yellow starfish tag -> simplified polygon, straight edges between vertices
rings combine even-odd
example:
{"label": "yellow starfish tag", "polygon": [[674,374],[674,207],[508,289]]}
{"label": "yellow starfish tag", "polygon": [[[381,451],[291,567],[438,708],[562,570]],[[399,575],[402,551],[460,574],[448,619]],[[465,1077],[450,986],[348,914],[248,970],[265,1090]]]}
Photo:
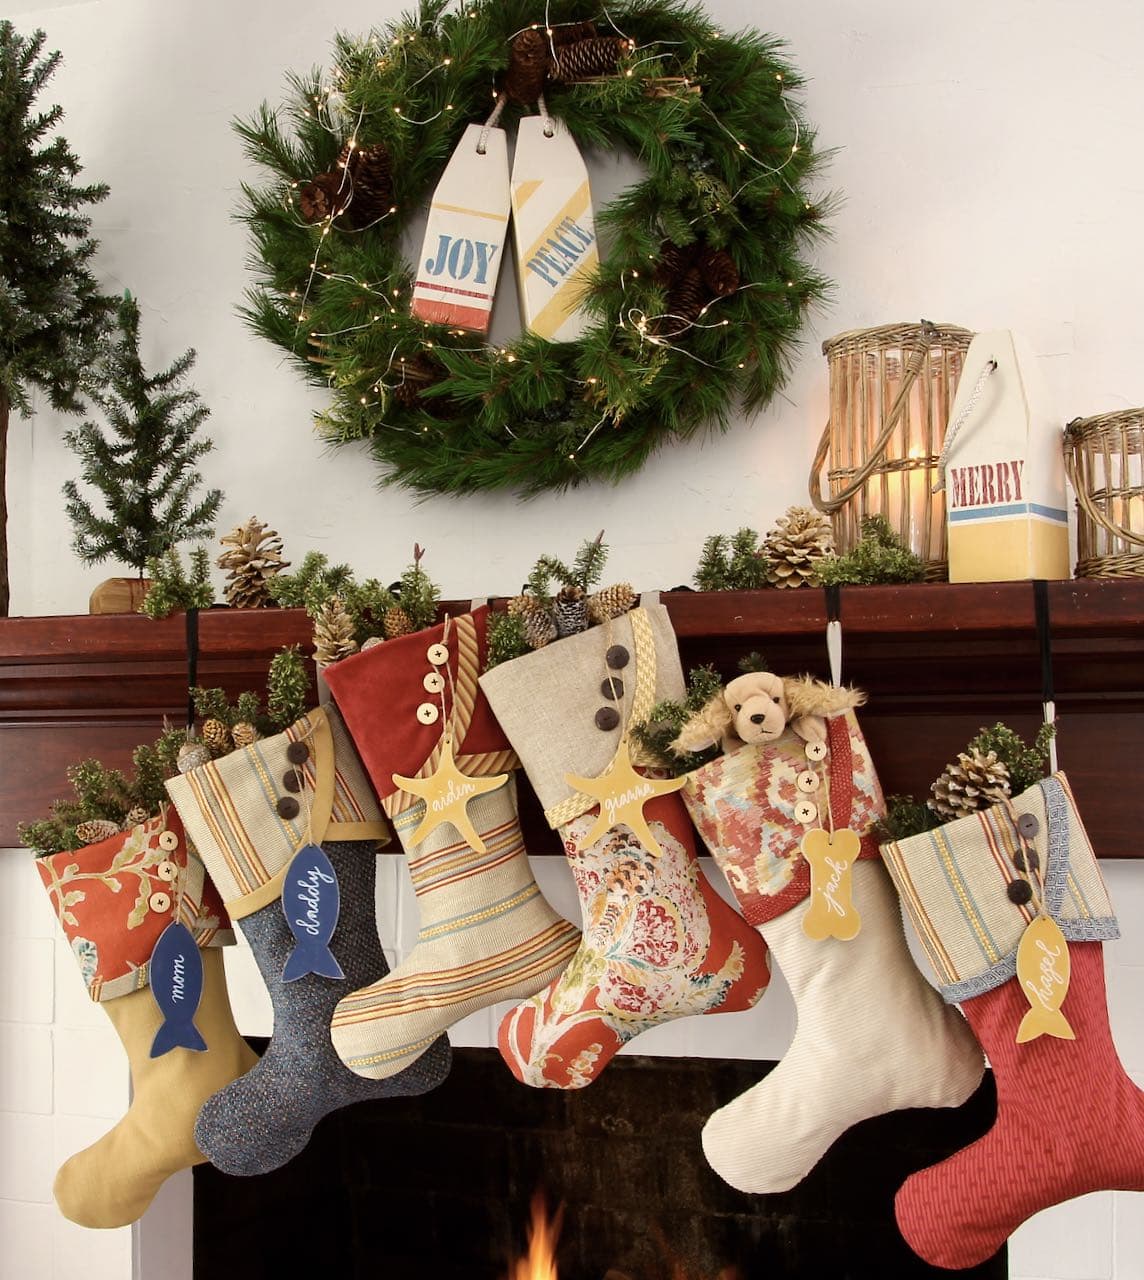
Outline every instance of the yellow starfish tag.
{"label": "yellow starfish tag", "polygon": [[1024,1015],[1017,1032],[1016,1043],[1024,1043],[1046,1034],[1062,1039],[1075,1040],[1075,1034],[1060,1009],[1069,988],[1071,968],[1067,941],[1056,922],[1050,916],[1037,916],[1023,933],[1017,952],[1017,973],[1022,991],[1032,1008]]}
{"label": "yellow starfish tag", "polygon": [[646,777],[636,772],[631,763],[626,735],[619,743],[615,756],[602,774],[595,778],[585,778],[570,774],[565,774],[565,781],[579,791],[597,800],[600,806],[597,821],[577,845],[580,850],[592,844],[613,827],[621,824],[627,826],[652,856],[661,856],[662,850],[644,818],[643,807],[654,798],[680,790],[686,784],[683,777],[661,780]]}
{"label": "yellow starfish tag", "polygon": [[832,832],[820,828],[807,831],[801,843],[801,850],[809,865],[811,878],[810,907],[803,920],[803,932],[815,941],[832,937],[845,941],[853,939],[861,928],[861,917],[853,903],[851,873],[861,847],[857,833],[847,828]]}
{"label": "yellow starfish tag", "polygon": [[424,778],[411,778],[396,774],[392,775],[393,782],[404,790],[425,800],[426,808],[424,817],[410,838],[412,843],[417,844],[444,822],[452,824],[462,838],[478,853],[486,853],[486,847],[468,816],[467,804],[478,796],[495,790],[507,781],[508,773],[485,777],[471,777],[460,770],[455,762],[451,739],[447,734],[443,741],[439,763],[431,775]]}

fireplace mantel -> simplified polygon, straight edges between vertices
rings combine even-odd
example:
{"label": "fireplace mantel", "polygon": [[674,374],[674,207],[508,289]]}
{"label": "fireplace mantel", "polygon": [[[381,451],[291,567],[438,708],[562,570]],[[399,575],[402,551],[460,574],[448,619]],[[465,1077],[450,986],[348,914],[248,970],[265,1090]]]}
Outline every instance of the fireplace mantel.
{"label": "fireplace mantel", "polygon": [[[1041,672],[1031,583],[844,588],[841,593],[845,679],[867,689],[871,700],[861,719],[887,792],[920,792],[981,725],[1001,719],[1030,734],[1040,718]],[[181,615],[158,622],[134,615],[0,619],[0,848],[16,844],[16,821],[41,817],[53,797],[65,793],[67,765],[92,754],[113,765],[127,764],[132,747],[155,733],[165,717],[180,721],[186,702],[185,624]],[[1132,784],[1144,755],[1144,579],[1052,582],[1049,592],[1060,764],[1068,773],[1100,857],[1144,857],[1135,833],[1144,828],[1144,788]],[[775,670],[824,672],[826,600],[822,590],[729,593],[669,592],[661,595],[677,630],[685,667],[709,661],[730,675],[743,652],[760,648]],[[217,607],[200,615],[199,684],[220,685],[232,693],[262,685],[271,656],[285,644],[308,644],[309,624],[303,610],[234,610]],[[529,846],[537,852],[557,851],[531,797],[525,794],[522,806]],[[469,604],[454,601],[445,607],[456,613]]]}

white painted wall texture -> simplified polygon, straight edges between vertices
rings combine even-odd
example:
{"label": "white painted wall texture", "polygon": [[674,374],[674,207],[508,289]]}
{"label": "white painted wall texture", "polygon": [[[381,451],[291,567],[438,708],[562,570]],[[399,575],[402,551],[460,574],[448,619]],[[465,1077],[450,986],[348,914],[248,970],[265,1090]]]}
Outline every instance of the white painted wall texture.
{"label": "white painted wall texture", "polygon": [[[287,1],[91,0],[60,5],[14,0],[6,11],[24,31],[43,26],[66,60],[50,92],[68,111],[64,130],[93,179],[110,181],[113,193],[94,218],[103,247],[96,266],[111,291],[130,287],[144,308],[144,357],[155,366],[193,344],[200,353],[194,381],[213,411],[207,478],[227,490],[221,528],[256,513],[281,531],[295,560],[314,547],[383,578],[397,576],[415,539],[429,548],[429,568],[448,596],[512,592],[540,549],[565,551],[606,526],[615,573],[649,589],[688,580],[705,533],[746,523],[762,529],[805,492],[805,472],[826,410],[826,372],[819,341],[842,329],[924,316],[977,328],[1018,327],[1039,354],[1064,419],[1144,402],[1139,228],[1144,218],[1144,185],[1133,163],[1144,109],[1144,10],[1129,0],[967,0],[952,10],[898,0],[776,0],[763,11],[749,0],[706,0],[727,30],[757,22],[784,38],[809,82],[804,99],[823,146],[839,149],[824,185],[845,198],[816,264],[838,282],[832,301],[815,319],[786,391],[767,412],[719,437],[667,450],[620,490],[597,486],[521,504],[505,497],[414,501],[396,489],[378,493],[369,461],[349,450],[326,455],[309,426],[323,396],[302,386],[274,349],[248,336],[234,311],[246,282],[244,232],[232,219],[239,182],[251,176],[228,120],[282,94],[284,71],[322,61],[334,28],[359,31],[398,12],[399,0],[344,0],[334,7]],[[129,1091],[121,1052],[98,1010],[88,1007],[25,854],[0,855],[0,898],[10,908],[0,945],[0,1277],[169,1280],[188,1274],[185,1180],[135,1232],[87,1233],[62,1221],[49,1199],[52,1170],[124,1109]],[[30,423],[13,422],[10,491],[14,614],[80,613],[99,574],[71,558],[59,487],[77,469],[59,437],[67,423],[42,409]],[[1108,1192],[1042,1214],[1014,1238],[1011,1273],[1026,1280],[1144,1280],[1144,1198]],[[1128,1069],[1144,1084],[1144,868],[1104,864],[1126,937],[1106,949],[1114,1033]],[[756,1012],[682,1023],[640,1039],[641,1051],[778,1056],[794,1029],[789,997],[772,992]],[[408,942],[412,903],[396,860],[382,859],[382,935],[398,960]],[[234,956],[235,1001],[246,1030],[265,1029],[268,1010],[251,963]],[[570,915],[575,902],[562,865],[542,860],[542,885]],[[494,1014],[462,1027],[458,1042],[489,1043]],[[615,166],[593,160],[599,190],[615,181]]]}

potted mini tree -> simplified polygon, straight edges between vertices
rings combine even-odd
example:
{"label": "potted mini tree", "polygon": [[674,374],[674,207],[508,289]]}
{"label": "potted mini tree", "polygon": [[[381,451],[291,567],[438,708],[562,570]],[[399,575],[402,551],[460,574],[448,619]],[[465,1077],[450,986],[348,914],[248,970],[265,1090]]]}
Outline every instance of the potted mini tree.
{"label": "potted mini tree", "polygon": [[180,385],[195,361],[195,351],[188,350],[163,371],[148,376],[139,354],[140,307],[128,293],[118,306],[118,334],[102,356],[104,388],[87,393],[107,418],[110,432],[88,419],[64,438],[81,462],[81,479],[102,497],[105,513],[99,514],[74,480],[65,484],[66,509],[74,529],[73,548],[84,563],[93,564],[112,558],[137,570],[135,578],[111,578],[97,587],[91,598],[90,613],[133,611],[139,607],[148,586],[143,574],[147,559],[161,556],[180,542],[210,536],[223,494],[216,488],[199,495],[202,478],[195,465],[214,445],[197,434],[209,411],[195,390]]}

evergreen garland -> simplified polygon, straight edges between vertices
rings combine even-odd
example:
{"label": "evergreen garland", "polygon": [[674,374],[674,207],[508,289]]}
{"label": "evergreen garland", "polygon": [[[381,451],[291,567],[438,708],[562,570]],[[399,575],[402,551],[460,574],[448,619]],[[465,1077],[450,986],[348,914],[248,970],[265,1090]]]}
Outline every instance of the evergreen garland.
{"label": "evergreen garland", "polygon": [[885,516],[879,514],[862,517],[861,538],[854,548],[845,554],[825,557],[819,562],[818,575],[823,585],[863,585],[919,582],[925,579],[925,563],[906,547],[891,527]]}
{"label": "evergreen garland", "polygon": [[[317,427],[332,445],[366,439],[387,480],[426,493],[508,488],[525,494],[630,475],[663,443],[727,425],[735,401],[757,410],[782,386],[808,306],[824,296],[828,282],[798,256],[822,231],[828,204],[807,194],[822,159],[792,94],[803,84],[774,39],[752,31],[728,36],[687,0],[628,0],[602,14],[595,0],[477,0],[451,12],[446,0],[422,0],[418,11],[366,38],[336,37],[334,70],[292,76],[290,101],[281,113],[266,104],[235,126],[262,178],[244,187],[242,215],[250,230],[257,281],[242,312],[253,330],[288,351],[302,375],[334,396]],[[528,333],[505,347],[490,346],[462,331],[415,320],[408,311],[414,275],[402,252],[402,237],[421,212],[467,124],[488,117],[491,85],[502,84],[514,35],[546,21],[555,29],[587,20],[636,41],[611,75],[545,85],[546,103],[580,145],[638,155],[647,175],[600,211],[596,224],[610,242],[582,302],[593,324],[576,342],[552,343]],[[660,337],[657,323],[678,293],[666,275],[667,258],[699,249],[732,260],[716,305]],[[352,169],[362,151],[385,155],[384,176],[393,204],[365,226],[335,199],[340,164]],[[510,101],[504,123],[530,110]]]}
{"label": "evergreen garland", "polygon": [[44,31],[22,37],[8,19],[0,22],[0,228],[0,616],[8,615],[9,597],[5,491],[8,425],[11,407],[29,415],[33,389],[43,391],[54,409],[78,413],[82,407],[79,395],[116,302],[102,294],[88,264],[99,246],[90,234],[91,220],[85,210],[108,195],[106,184],[77,184],[82,167],[62,136],[50,137],[64,114],[59,105],[38,111],[35,102],[60,63],[58,51],[43,56]]}
{"label": "evergreen garland", "polygon": [[693,771],[721,754],[721,744],[713,744],[699,752],[677,755],[670,746],[690,716],[708,703],[723,687],[722,679],[714,668],[708,665],[689,671],[687,692],[684,701],[664,700],[654,705],[647,721],[632,725],[632,736],[655,757],[657,763],[677,776]]}
{"label": "evergreen garland", "polygon": [[74,481],[65,482],[66,510],[74,529],[73,549],[85,564],[99,563],[111,557],[142,572],[148,559],[161,556],[176,543],[210,535],[223,495],[217,488],[197,497],[202,478],[195,468],[198,460],[213,448],[211,440],[195,437],[209,413],[195,390],[179,387],[195,361],[195,352],[189,349],[165,370],[150,376],[144,371],[139,351],[140,310],[129,293],[118,304],[118,337],[104,351],[105,388],[88,393],[110,422],[110,437],[94,422],[86,421],[64,438],[80,459],[82,480],[101,494],[107,514],[99,515]]}

